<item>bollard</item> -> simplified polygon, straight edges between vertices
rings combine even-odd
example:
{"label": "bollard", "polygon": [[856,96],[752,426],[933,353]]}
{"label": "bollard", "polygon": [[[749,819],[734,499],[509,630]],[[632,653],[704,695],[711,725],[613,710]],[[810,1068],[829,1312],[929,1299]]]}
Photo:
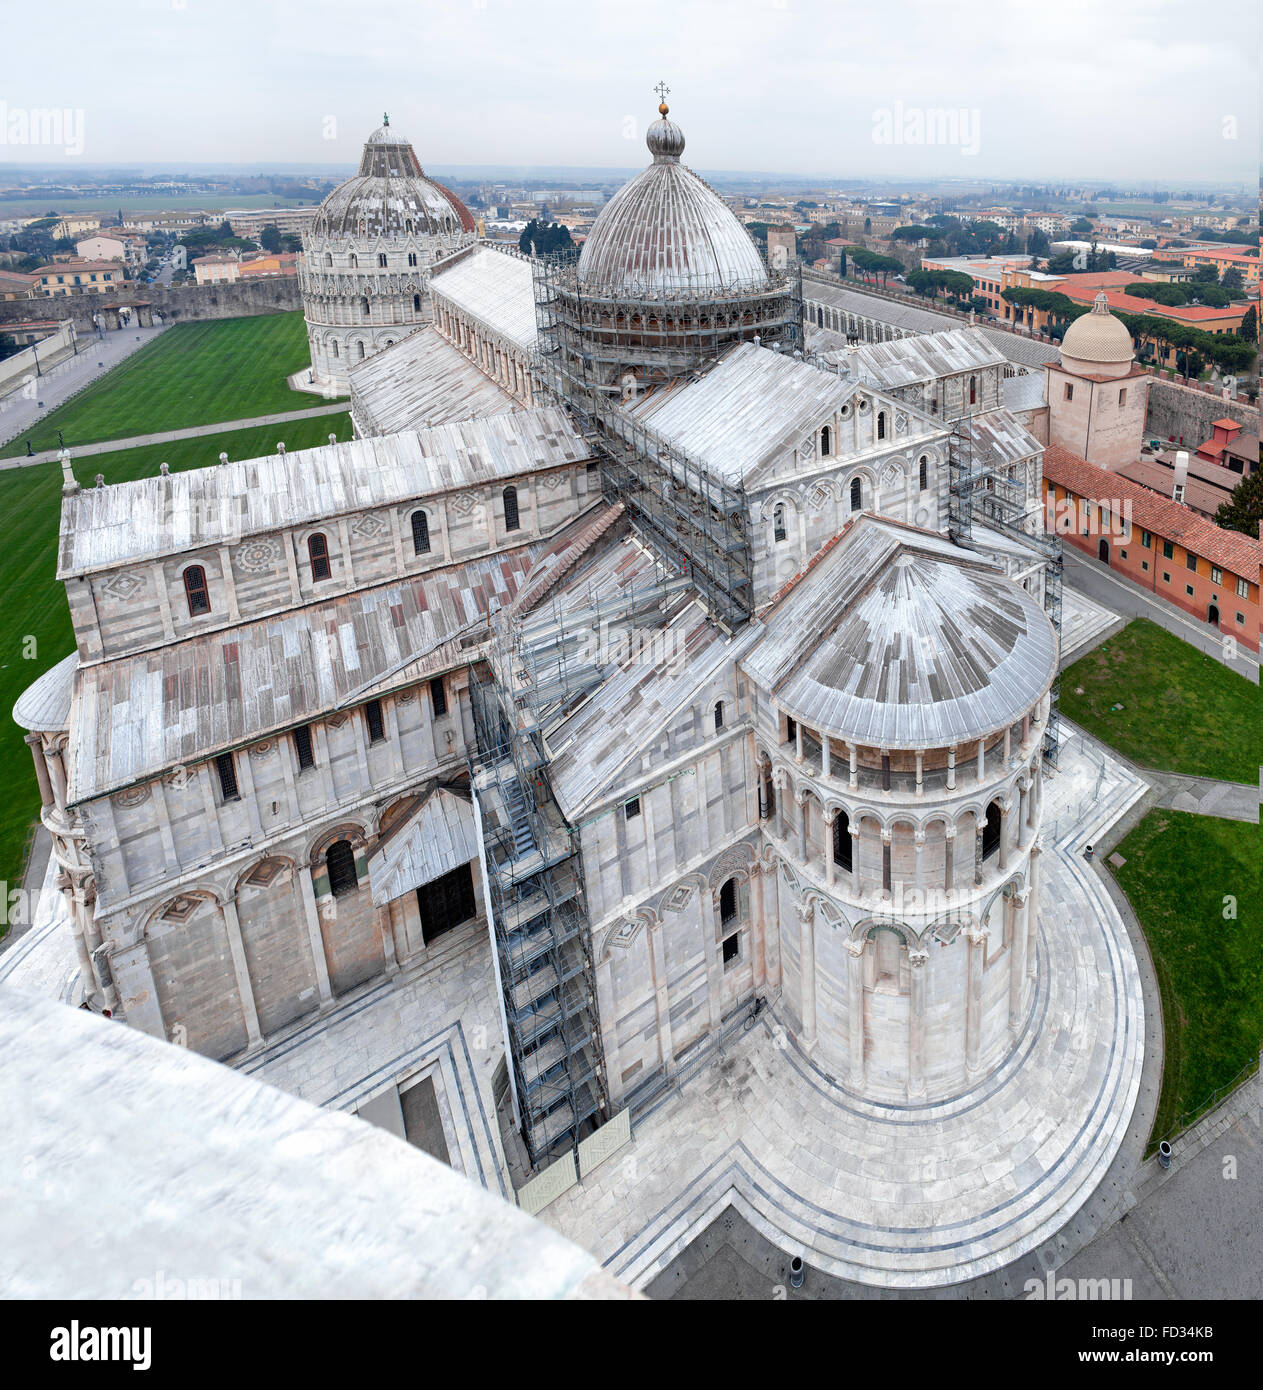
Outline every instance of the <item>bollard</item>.
{"label": "bollard", "polygon": [[1094,851],[1092,844],[1085,845],[1085,858],[1089,861],[1093,860]]}
{"label": "bollard", "polygon": [[1164,1140],[1160,1142],[1158,1150],[1158,1159],[1160,1166],[1164,1171],[1169,1169],[1171,1165],[1172,1148],[1168,1141]]}
{"label": "bollard", "polygon": [[796,1256],[791,1258],[790,1269],[790,1285],[795,1289],[799,1289],[803,1286],[804,1278],[804,1262],[801,1257]]}

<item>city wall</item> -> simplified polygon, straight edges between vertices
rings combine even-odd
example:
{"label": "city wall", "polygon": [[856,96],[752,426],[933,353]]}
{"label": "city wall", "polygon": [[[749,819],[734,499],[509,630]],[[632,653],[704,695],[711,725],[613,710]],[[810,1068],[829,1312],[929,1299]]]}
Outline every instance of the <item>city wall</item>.
{"label": "city wall", "polygon": [[1155,437],[1165,442],[1170,439],[1194,448],[1212,435],[1211,423],[1217,419],[1228,418],[1241,422],[1244,432],[1257,433],[1259,429],[1259,411],[1242,401],[1225,401],[1220,394],[1205,392],[1155,378],[1151,379],[1145,425],[1146,438]]}
{"label": "city wall", "polygon": [[155,315],[160,314],[166,322],[205,320],[265,314],[301,309],[301,300],[296,276],[209,286],[174,286],[130,284],[119,294],[48,297],[0,302],[0,324],[52,318],[70,319],[81,334],[93,330],[93,314],[106,304],[129,304],[147,300]]}

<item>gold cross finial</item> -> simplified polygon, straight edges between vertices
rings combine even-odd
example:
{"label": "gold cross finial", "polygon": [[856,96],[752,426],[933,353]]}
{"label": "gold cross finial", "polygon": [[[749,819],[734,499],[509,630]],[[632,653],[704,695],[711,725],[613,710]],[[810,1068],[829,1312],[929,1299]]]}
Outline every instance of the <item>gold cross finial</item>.
{"label": "gold cross finial", "polygon": [[659,110],[661,115],[665,117],[669,109],[665,99],[670,90],[667,86],[664,81],[660,81],[653,90],[659,95],[660,101]]}

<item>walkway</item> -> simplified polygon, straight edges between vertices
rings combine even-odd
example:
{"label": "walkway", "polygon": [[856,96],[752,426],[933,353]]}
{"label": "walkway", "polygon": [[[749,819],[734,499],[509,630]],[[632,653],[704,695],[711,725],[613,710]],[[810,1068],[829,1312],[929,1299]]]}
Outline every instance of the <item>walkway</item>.
{"label": "walkway", "polygon": [[1261,794],[1260,787],[1188,776],[1144,768],[1142,773],[1160,792],[1158,805],[1176,810],[1258,824]]}
{"label": "walkway", "polygon": [[1177,608],[1066,545],[1063,549],[1065,579],[1067,584],[1127,617],[1145,617],[1255,683],[1259,683],[1259,655],[1237,643],[1237,655],[1230,659],[1225,657],[1223,636],[1207,625],[1196,621]]}
{"label": "walkway", "polygon": [[[72,457],[77,458],[144,446],[207,436],[242,429],[266,426],[348,412],[349,401],[334,404],[169,431],[79,445],[71,447]],[[47,450],[30,456],[0,460],[0,469],[19,468],[57,460],[58,450]]]}
{"label": "walkway", "polygon": [[78,338],[78,353],[68,358],[37,379],[37,394],[32,396],[25,395],[21,388],[0,399],[0,444],[4,444],[29,432],[46,415],[154,339],[165,330],[163,324],[149,328],[132,328],[115,330],[98,337],[93,332],[79,333]]}

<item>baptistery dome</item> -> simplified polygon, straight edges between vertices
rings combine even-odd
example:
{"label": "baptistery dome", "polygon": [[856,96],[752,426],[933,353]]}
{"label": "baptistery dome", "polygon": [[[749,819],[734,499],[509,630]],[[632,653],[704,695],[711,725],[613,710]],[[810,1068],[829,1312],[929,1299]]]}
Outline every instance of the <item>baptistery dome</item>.
{"label": "baptistery dome", "polygon": [[476,241],[477,224],[457,195],[425,175],[410,143],[391,129],[388,116],[366,141],[357,173],[328,194],[304,239],[299,278],[311,352],[311,385],[328,392],[346,392],[351,368],[430,321],[429,274],[433,265]]}
{"label": "baptistery dome", "polygon": [[332,236],[380,235],[397,236],[412,234],[439,236],[475,231],[475,221],[458,197],[442,185],[426,177],[410,142],[390,129],[388,120],[366,140],[358,173],[337,187],[323,202],[313,230],[319,235]]}
{"label": "baptistery dome", "polygon": [[1134,348],[1130,332],[1124,324],[1110,312],[1107,298],[1104,292],[1099,292],[1095,298],[1092,310],[1073,321],[1066,331],[1060,348],[1063,362],[1069,359],[1072,364],[1082,364],[1089,369],[1105,366],[1107,375],[1124,367],[1129,368],[1134,358]]}
{"label": "baptistery dome", "polygon": [[582,285],[610,293],[737,290],[767,287],[768,275],[754,242],[716,192],[679,160],[686,143],[681,128],[666,118],[668,109],[664,101],[645,139],[654,161],[614,195],[593,224],[578,263],[578,279]]}

